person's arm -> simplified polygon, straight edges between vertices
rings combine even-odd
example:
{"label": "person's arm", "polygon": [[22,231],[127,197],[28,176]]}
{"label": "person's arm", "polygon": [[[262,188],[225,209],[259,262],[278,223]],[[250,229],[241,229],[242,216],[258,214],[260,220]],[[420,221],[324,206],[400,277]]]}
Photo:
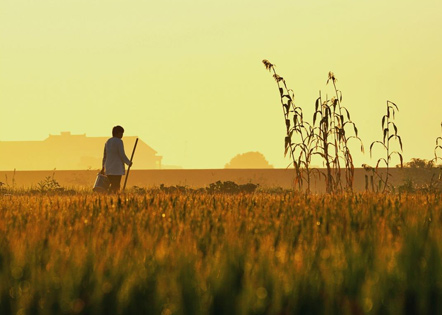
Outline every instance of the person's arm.
{"label": "person's arm", "polygon": [[118,146],[118,152],[120,157],[123,162],[130,166],[132,165],[132,163],[128,158],[125,153],[124,149],[124,145],[122,140],[120,140]]}
{"label": "person's arm", "polygon": [[102,162],[102,168],[100,172],[102,174],[104,174],[106,157],[106,144],[104,147],[104,150]]}

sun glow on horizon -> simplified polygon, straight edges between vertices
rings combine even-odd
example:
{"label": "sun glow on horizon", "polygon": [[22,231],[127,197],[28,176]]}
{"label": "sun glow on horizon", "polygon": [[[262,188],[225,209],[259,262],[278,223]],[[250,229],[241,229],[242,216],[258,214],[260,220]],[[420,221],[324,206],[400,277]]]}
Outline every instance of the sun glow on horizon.
{"label": "sun glow on horizon", "polygon": [[[37,2],[4,0],[0,4],[0,141],[23,140],[40,140],[64,130],[91,136],[106,136],[114,125],[123,125],[128,135],[139,135],[164,158],[163,163],[190,168],[223,168],[236,154],[260,151],[273,167],[286,167],[290,160],[283,158],[285,129],[278,92],[274,81],[261,63],[262,58],[270,60],[295,92],[296,103],[303,108],[307,119],[311,120],[318,91],[329,94],[326,84],[328,71],[333,71],[338,79],[337,84],[343,95],[343,105],[348,108],[366,146],[382,137],[381,120],[387,99],[399,105],[396,122],[404,143],[404,161],[415,157],[432,159],[435,139],[440,135],[442,108],[439,104],[438,85],[442,80],[442,61],[438,55],[442,47],[440,14],[442,3],[430,0],[420,2],[395,0],[388,2],[377,0],[362,4],[347,0],[300,3],[284,0],[271,3],[261,0],[210,2],[200,0],[151,2],[136,0],[87,1],[83,0],[67,1],[42,0]],[[355,155],[355,166],[374,163],[368,153]]]}

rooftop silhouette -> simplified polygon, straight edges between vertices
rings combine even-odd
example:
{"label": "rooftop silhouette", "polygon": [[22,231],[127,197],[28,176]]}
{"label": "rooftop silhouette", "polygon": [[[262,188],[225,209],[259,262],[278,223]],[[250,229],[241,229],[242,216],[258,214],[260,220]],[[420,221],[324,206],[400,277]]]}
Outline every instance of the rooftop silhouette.
{"label": "rooftop silhouette", "polygon": [[[105,142],[110,137],[88,137],[84,134],[74,135],[69,132],[62,132],[58,135],[51,135],[46,139],[42,141],[0,141],[0,170],[50,170],[54,169],[61,170],[70,170],[101,169],[104,146]],[[143,140],[139,139],[134,159],[133,169],[162,169],[162,156],[158,156],[156,151],[146,144]],[[123,140],[125,147],[126,155],[130,156],[137,136],[123,136]]]}

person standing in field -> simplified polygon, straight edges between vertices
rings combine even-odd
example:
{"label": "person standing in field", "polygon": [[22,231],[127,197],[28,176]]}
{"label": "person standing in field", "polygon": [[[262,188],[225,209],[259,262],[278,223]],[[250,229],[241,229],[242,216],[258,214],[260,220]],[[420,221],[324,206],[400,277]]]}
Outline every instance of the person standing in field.
{"label": "person standing in field", "polygon": [[125,170],[124,163],[131,167],[132,163],[128,158],[125,153],[124,149],[124,145],[122,139],[124,132],[123,127],[119,126],[115,126],[112,130],[113,137],[107,140],[105,144],[103,158],[102,169],[100,173],[105,174],[108,178],[110,183],[109,192],[118,192],[120,189],[120,184],[122,175],[125,175]]}

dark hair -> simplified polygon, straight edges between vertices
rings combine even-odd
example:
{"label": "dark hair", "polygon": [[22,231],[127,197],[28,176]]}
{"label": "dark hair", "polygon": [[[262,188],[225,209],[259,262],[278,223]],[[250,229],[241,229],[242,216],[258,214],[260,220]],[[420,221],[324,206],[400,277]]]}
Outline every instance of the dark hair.
{"label": "dark hair", "polygon": [[118,133],[124,133],[124,128],[118,125],[118,126],[113,127],[112,131],[112,135],[115,137]]}

